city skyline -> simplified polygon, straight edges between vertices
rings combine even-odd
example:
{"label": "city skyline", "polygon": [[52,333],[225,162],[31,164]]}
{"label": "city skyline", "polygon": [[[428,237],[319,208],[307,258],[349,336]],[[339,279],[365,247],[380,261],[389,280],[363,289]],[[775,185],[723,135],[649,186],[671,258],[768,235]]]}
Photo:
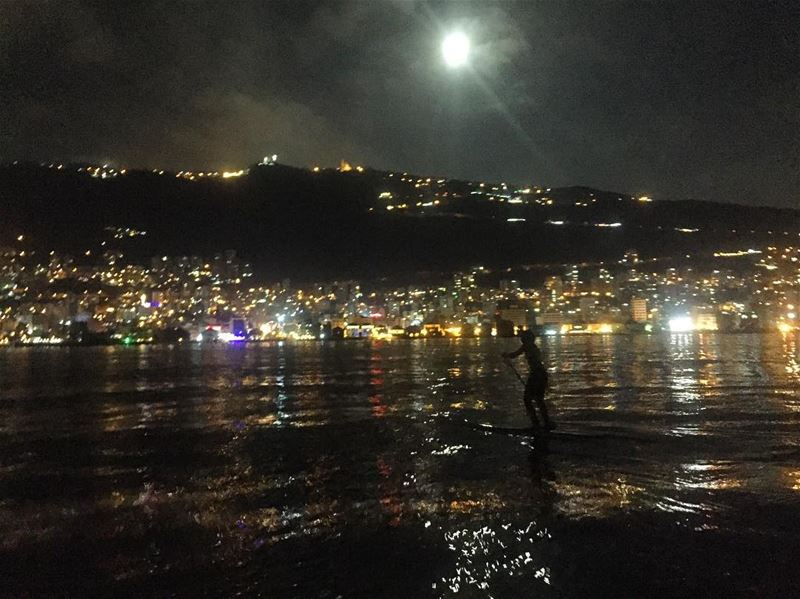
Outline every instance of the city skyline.
{"label": "city skyline", "polygon": [[[629,250],[619,260],[589,264],[533,266],[494,270],[479,266],[425,283],[419,280],[402,285],[332,277],[323,282],[294,285],[289,279],[268,285],[254,279],[251,267],[231,249],[212,256],[154,256],[147,265],[128,260],[123,252],[109,246],[89,263],[52,251],[37,259],[35,251],[0,247],[0,344],[122,343],[305,340],[464,337],[509,337],[528,328],[545,335],[722,332],[778,332],[789,335],[798,330],[800,303],[797,272],[800,246],[786,245],[735,252],[719,252],[680,262],[672,258],[642,259],[635,250]],[[144,231],[112,228],[109,233],[114,240],[147,235]]]}

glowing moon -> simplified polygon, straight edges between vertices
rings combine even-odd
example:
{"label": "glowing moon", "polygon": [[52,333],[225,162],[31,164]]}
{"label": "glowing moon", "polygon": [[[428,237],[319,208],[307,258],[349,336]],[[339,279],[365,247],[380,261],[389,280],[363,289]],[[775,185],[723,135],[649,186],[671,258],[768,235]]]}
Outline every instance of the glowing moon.
{"label": "glowing moon", "polygon": [[470,46],[469,39],[463,33],[457,32],[449,35],[445,38],[442,44],[442,52],[445,62],[449,67],[454,68],[462,66],[466,63],[469,54]]}

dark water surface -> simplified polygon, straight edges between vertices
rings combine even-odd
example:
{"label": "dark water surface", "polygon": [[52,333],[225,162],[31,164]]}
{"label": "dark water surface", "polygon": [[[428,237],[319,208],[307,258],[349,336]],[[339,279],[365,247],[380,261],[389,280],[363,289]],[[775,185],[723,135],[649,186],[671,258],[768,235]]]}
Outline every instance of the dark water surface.
{"label": "dark water surface", "polygon": [[800,352],[797,338],[777,335],[668,335],[552,338],[543,343],[552,381],[551,406],[560,431],[546,444],[529,438],[477,431],[463,421],[525,427],[519,383],[499,358],[499,352],[514,348],[513,340],[412,341],[326,344],[46,349],[11,348],[0,351],[0,593],[7,596],[58,596],[473,597],[799,596],[800,584]]}

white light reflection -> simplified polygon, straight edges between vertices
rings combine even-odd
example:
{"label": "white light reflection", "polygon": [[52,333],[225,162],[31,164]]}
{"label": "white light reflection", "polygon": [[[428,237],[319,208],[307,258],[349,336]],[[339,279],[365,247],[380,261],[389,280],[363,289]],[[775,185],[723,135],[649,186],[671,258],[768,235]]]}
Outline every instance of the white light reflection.
{"label": "white light reflection", "polygon": [[[492,596],[491,589],[502,579],[524,577],[535,584],[551,585],[551,572],[549,566],[542,564],[542,543],[552,538],[550,533],[546,528],[539,530],[534,522],[530,522],[526,528],[518,528],[509,523],[500,525],[495,528],[485,525],[475,529],[467,528],[445,532],[444,537],[447,547],[456,555],[452,575],[443,577],[439,582],[433,584],[433,588],[442,588],[442,596],[473,590],[483,591],[482,595]],[[515,585],[519,586],[519,582],[515,580]]]}
{"label": "white light reflection", "polygon": [[439,450],[435,450],[431,451],[431,455],[452,455],[456,454],[462,450],[469,450],[471,446],[467,445],[455,445],[451,446],[446,446]]}

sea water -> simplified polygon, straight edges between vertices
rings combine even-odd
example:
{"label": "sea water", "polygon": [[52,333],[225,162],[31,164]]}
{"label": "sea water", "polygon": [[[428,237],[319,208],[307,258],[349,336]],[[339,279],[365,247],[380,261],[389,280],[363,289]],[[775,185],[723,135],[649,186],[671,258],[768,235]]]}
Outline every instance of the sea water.
{"label": "sea water", "polygon": [[778,335],[666,334],[645,336],[566,336],[541,340],[551,385],[548,398],[558,431],[549,439],[484,432],[468,423],[528,427],[521,399],[522,386],[499,354],[516,348],[515,340],[430,340],[74,348],[7,348],[0,351],[0,595],[61,595],[332,597],[798,596],[800,587],[800,354],[798,337]]}

